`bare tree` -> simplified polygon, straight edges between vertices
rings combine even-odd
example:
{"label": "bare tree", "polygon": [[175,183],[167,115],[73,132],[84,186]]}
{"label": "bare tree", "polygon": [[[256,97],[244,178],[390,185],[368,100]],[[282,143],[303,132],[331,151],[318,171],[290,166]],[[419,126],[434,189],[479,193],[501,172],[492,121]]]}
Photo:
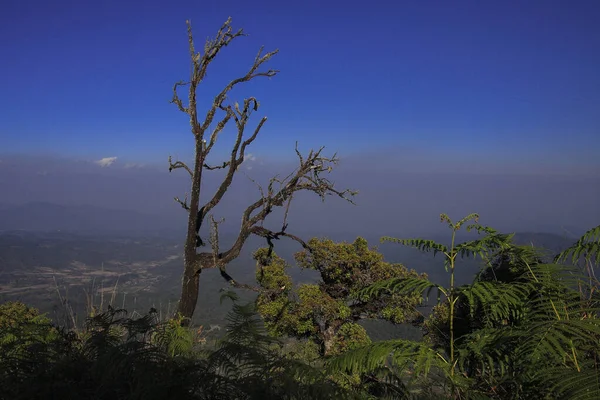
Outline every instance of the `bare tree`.
{"label": "bare tree", "polygon": [[[256,138],[267,119],[263,116],[249,136],[244,135],[251,114],[258,110],[259,102],[253,97],[245,99],[242,104],[226,104],[228,94],[235,86],[258,77],[274,77],[279,71],[273,69],[261,70],[262,66],[276,54],[278,50],[263,54],[262,46],[247,74],[229,82],[221,92],[217,94],[203,121],[199,121],[197,106],[197,88],[206,76],[207,68],[221,50],[235,39],[245,35],[242,29],[232,32],[230,17],[222,26],[214,39],[207,39],[203,53],[196,52],[190,22],[186,20],[191,61],[191,75],[188,82],[181,81],[174,85],[172,102],[184,113],[188,115],[195,143],[194,166],[190,167],[180,160],[174,161],[169,156],[169,170],[184,169],[192,179],[189,203],[186,195],[185,200],[175,199],[189,215],[184,252],[184,268],[181,296],[177,311],[187,318],[193,317],[199,293],[199,277],[203,269],[218,267],[222,275],[232,286],[253,288],[235,281],[226,271],[227,264],[238,257],[245,242],[251,235],[257,235],[265,238],[271,248],[275,238],[288,237],[306,246],[301,239],[286,232],[286,218],[294,193],[301,191],[312,191],[324,200],[326,195],[335,195],[349,201],[357,193],[349,190],[336,190],[333,183],[320,175],[330,172],[339,160],[334,156],[329,158],[322,155],[322,148],[303,157],[296,146],[296,152],[300,165],[285,179],[271,178],[266,189],[260,188],[260,197],[246,208],[242,215],[240,229],[236,240],[230,248],[223,250],[219,248],[218,223],[210,213],[220,202],[232,183],[234,176],[243,162],[247,148]],[[206,163],[207,157],[227,124],[233,122],[237,132],[230,158],[219,165],[211,166]],[[201,204],[201,187],[203,172],[217,169],[224,170],[225,176],[215,192]],[[282,228],[277,232],[266,229],[261,224],[275,207],[285,207],[285,215]],[[198,252],[198,248],[206,245],[200,237],[200,230],[208,215],[210,219],[210,251]],[[186,106],[178,94],[178,89],[183,86],[188,88],[188,101]],[[210,128],[218,112],[221,116],[214,128]]]}

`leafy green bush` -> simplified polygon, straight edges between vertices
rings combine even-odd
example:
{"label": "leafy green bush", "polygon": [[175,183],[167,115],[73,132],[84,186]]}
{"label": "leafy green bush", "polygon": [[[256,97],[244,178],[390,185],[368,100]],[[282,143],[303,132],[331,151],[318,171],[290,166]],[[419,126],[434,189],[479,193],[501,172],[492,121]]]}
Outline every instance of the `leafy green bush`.
{"label": "leafy green bush", "polygon": [[44,315],[40,315],[39,311],[20,302],[7,302],[0,305],[0,359],[14,357],[26,351],[29,347],[50,342],[57,338],[58,332],[51,324],[51,320]]}
{"label": "leafy green bush", "polygon": [[[20,347],[21,351],[4,354],[0,361],[0,399],[7,399],[232,399],[266,399],[347,398],[348,394],[327,378],[322,371],[283,354],[278,340],[266,334],[259,316],[255,312],[253,303],[245,306],[234,303],[226,333],[214,349],[198,349],[193,347],[194,332],[182,326],[180,318],[158,324],[155,310],[138,319],[129,318],[124,310],[110,309],[89,319],[82,335],[50,327],[55,336],[28,335],[28,345]],[[47,321],[39,318],[35,311],[22,305],[9,305],[3,319],[12,327],[24,320]]]}
{"label": "leafy green bush", "polygon": [[263,289],[257,299],[257,309],[263,318],[271,334],[311,340],[319,345],[321,354],[325,356],[334,355],[371,341],[365,329],[356,322],[365,318],[378,318],[398,323],[415,321],[420,315],[416,308],[422,301],[419,295],[382,295],[358,301],[351,298],[352,294],[376,282],[392,278],[411,277],[415,279],[426,278],[400,264],[394,264],[384,261],[383,255],[373,248],[369,248],[366,240],[359,237],[352,243],[336,243],[330,240],[313,238],[307,243],[309,249],[295,254],[295,259],[301,267],[318,271],[321,279],[317,284],[302,284],[294,287],[291,279],[285,271],[288,266],[285,261],[265,247],[253,253],[257,266],[256,278]]}

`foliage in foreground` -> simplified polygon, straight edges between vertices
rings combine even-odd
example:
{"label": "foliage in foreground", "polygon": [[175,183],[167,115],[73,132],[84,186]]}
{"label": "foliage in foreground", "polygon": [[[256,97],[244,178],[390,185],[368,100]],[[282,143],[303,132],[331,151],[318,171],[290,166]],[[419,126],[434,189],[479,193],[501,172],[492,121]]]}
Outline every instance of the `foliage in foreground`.
{"label": "foliage in foreground", "polygon": [[[346,394],[319,371],[295,359],[281,355],[279,341],[264,333],[261,322],[251,305],[241,305],[234,303],[225,337],[212,350],[197,346],[193,332],[181,326],[181,321],[157,323],[155,310],[140,319],[128,318],[125,311],[111,308],[106,312],[89,319],[86,330],[82,336],[56,329],[49,324],[37,324],[38,334],[21,335],[18,326],[0,326],[0,336],[14,335],[14,340],[0,342],[0,399],[142,399],[276,399],[347,398]],[[43,333],[50,329],[58,334],[49,340]]]}
{"label": "foliage in foreground", "polygon": [[[442,398],[469,399],[600,399],[600,360],[599,285],[591,265],[597,259],[600,226],[589,231],[584,237],[555,258],[555,262],[569,260],[582,265],[547,264],[535,248],[514,245],[512,237],[479,225],[475,213],[456,223],[441,215],[452,231],[450,246],[423,239],[385,239],[441,254],[451,280],[448,288],[398,267],[399,275],[377,276],[379,259],[362,243],[335,245],[326,241],[312,242],[317,251],[302,260],[307,268],[313,266],[331,287],[318,294],[333,296],[326,290],[346,290],[336,304],[378,311],[372,315],[384,318],[378,304],[394,304],[394,299],[416,299],[423,294],[437,294],[438,304],[423,325],[425,341],[394,340],[343,349],[334,357],[323,357],[314,340],[295,347],[266,332],[275,321],[261,319],[254,304],[240,305],[233,294],[227,294],[234,301],[225,337],[210,348],[196,330],[186,327],[182,316],[160,323],[154,310],[139,319],[128,318],[124,310],[112,309],[90,318],[83,333],[70,332],[51,325],[48,319],[20,302],[0,305],[0,399],[140,399],[334,399],[355,398],[417,399]],[[485,265],[470,285],[454,286],[454,271],[460,267],[459,257],[480,257]],[[263,286],[284,291],[289,283],[279,259],[273,257],[260,281]],[[481,234],[477,239],[455,244],[456,232],[471,220],[475,222],[467,227]],[[319,297],[311,303],[311,308],[328,304]],[[368,284],[357,285],[352,282],[369,280]],[[319,324],[314,317],[306,325]]]}
{"label": "foliage in foreground", "polygon": [[[513,245],[511,236],[477,224],[477,215],[473,213],[455,224],[444,214],[441,221],[448,223],[452,233],[450,246],[424,239],[383,239],[418,248],[423,251],[444,254],[444,266],[450,275],[450,287],[410,278],[389,280],[377,283],[359,293],[358,297],[377,293],[402,294],[439,292],[439,305],[425,325],[428,340],[421,342],[395,340],[376,343],[352,351],[330,360],[329,367],[332,371],[367,373],[384,370],[398,382],[395,386],[409,397],[412,388],[421,397],[427,395],[422,388],[456,398],[530,399],[600,399],[600,326],[598,316],[598,287],[576,267],[544,263],[534,249]],[[455,287],[454,275],[458,256],[479,256],[485,261],[485,267],[471,284]],[[455,245],[456,231],[471,220],[476,221],[467,229],[475,229],[482,237]]]}

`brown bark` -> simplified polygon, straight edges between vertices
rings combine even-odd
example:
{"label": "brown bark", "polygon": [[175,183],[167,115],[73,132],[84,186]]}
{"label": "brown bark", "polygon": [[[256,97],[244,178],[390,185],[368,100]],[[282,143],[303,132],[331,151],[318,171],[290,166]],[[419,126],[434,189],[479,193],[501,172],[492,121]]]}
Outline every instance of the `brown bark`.
{"label": "brown bark", "polygon": [[[199,291],[199,281],[200,273],[195,271],[191,270],[186,266],[184,270],[181,295],[177,310],[178,313],[187,318],[191,318],[194,313],[198,299]],[[190,321],[186,321],[188,324]]]}
{"label": "brown bark", "polygon": [[[196,53],[192,35],[191,26],[188,21],[188,37],[192,68],[189,82],[179,82],[174,85],[172,102],[183,112],[188,115],[195,143],[194,164],[192,168],[181,161],[173,162],[169,156],[169,170],[184,169],[191,177],[190,200],[174,198],[188,214],[188,222],[184,253],[184,270],[181,296],[177,311],[190,321],[195,310],[199,294],[199,277],[202,270],[208,268],[219,268],[223,278],[234,287],[258,290],[251,286],[236,282],[226,271],[227,264],[238,257],[246,240],[252,234],[264,237],[271,248],[274,240],[287,237],[297,241],[306,247],[305,243],[299,238],[286,232],[287,225],[285,219],[281,231],[275,232],[262,227],[262,223],[275,207],[286,207],[286,217],[294,193],[300,191],[312,191],[323,199],[328,195],[335,195],[350,201],[355,192],[349,190],[337,191],[332,182],[320,175],[329,172],[338,161],[336,157],[328,158],[321,155],[322,149],[311,151],[305,159],[296,148],[300,166],[285,179],[272,178],[266,190],[259,188],[262,195],[243,212],[239,233],[235,243],[225,251],[219,250],[218,224],[210,213],[220,202],[232,183],[235,174],[244,160],[246,149],[255,140],[266,121],[266,116],[261,119],[250,136],[243,140],[249,118],[259,107],[258,101],[252,97],[245,99],[242,106],[237,103],[225,104],[229,92],[237,85],[259,77],[273,77],[279,72],[271,69],[262,72],[258,69],[275,54],[278,50],[262,55],[262,47],[246,75],[231,81],[215,98],[203,121],[198,120],[196,93],[198,87],[205,77],[208,66],[220,51],[236,38],[245,35],[241,29],[233,34],[229,18],[218,32],[215,39],[207,41],[204,47],[204,54]],[[206,159],[224,128],[231,120],[235,125],[237,132],[230,159],[217,166],[207,165]],[[207,202],[201,205],[201,189],[204,170],[210,171],[216,169],[226,169],[226,174],[217,190]],[[198,253],[197,249],[205,245],[200,236],[201,229],[207,215],[212,220],[210,245],[211,251]],[[184,104],[177,91],[180,86],[188,86],[188,105]],[[213,129],[209,131],[218,111],[225,114]]]}
{"label": "brown bark", "polygon": [[332,347],[334,343],[333,343],[336,333],[336,329],[332,326],[330,326],[322,332],[323,342],[323,355],[328,357],[331,353]]}

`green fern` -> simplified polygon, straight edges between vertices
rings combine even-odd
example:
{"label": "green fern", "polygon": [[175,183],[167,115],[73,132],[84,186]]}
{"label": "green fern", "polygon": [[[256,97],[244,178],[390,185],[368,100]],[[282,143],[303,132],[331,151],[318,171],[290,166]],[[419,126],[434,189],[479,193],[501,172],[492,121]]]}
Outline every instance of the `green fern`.
{"label": "green fern", "polygon": [[554,262],[566,261],[569,257],[572,263],[575,264],[583,257],[584,260],[593,262],[600,265],[600,225],[599,225],[589,230],[576,242],[571,246],[556,256]]}
{"label": "green fern", "polygon": [[438,253],[442,253],[447,254],[448,250],[446,246],[442,244],[438,243],[433,240],[419,239],[400,239],[389,237],[382,237],[380,242],[390,242],[399,244],[415,248],[423,252],[433,252],[434,256]]}
{"label": "green fern", "polygon": [[[412,295],[413,293],[417,293],[421,294],[426,291],[426,297],[428,300],[430,294],[433,289],[437,289],[440,294],[447,295],[447,291],[443,286],[433,283],[426,278],[418,277],[409,277],[407,278],[393,278],[378,282],[366,288],[356,292],[353,296],[358,299],[366,301],[370,299],[385,293],[392,293],[400,295]],[[440,297],[438,293],[438,298]]]}
{"label": "green fern", "polygon": [[152,341],[160,348],[164,349],[171,357],[189,354],[193,350],[195,343],[195,335],[191,328],[184,323],[185,319],[183,316],[180,315],[167,321],[157,326],[152,337]]}
{"label": "green fern", "polygon": [[348,398],[353,396],[328,378],[323,371],[298,360],[284,356],[281,352],[281,342],[267,333],[260,316],[256,313],[255,304],[251,303],[242,305],[237,303],[237,297],[227,293],[225,297],[233,300],[232,311],[227,315],[228,323],[225,336],[218,342],[217,348],[207,356],[207,372],[218,380],[226,394],[223,398],[257,399],[268,398],[308,399],[331,398]]}
{"label": "green fern", "polygon": [[[448,248],[436,242],[419,239],[386,240],[417,248],[423,252],[444,253],[445,265],[451,276],[449,288],[421,279],[394,279],[377,283],[357,294],[365,299],[380,293],[421,293],[427,296],[435,289],[445,297],[437,303],[448,312],[440,314],[444,332],[449,332],[445,343],[417,343],[400,340],[381,342],[360,348],[328,361],[331,369],[367,373],[383,368],[396,368],[403,385],[421,378],[421,384],[449,383],[447,393],[470,398],[490,396],[494,398],[598,398],[600,325],[597,318],[600,302],[598,291],[581,289],[589,286],[589,279],[575,267],[555,264],[544,264],[537,250],[530,247],[514,246],[511,235],[501,234],[492,229],[475,224],[466,228],[477,230],[484,237],[454,245],[455,232],[470,219],[477,221],[477,214],[473,214],[455,224],[444,214],[440,218],[452,228],[452,244]],[[485,265],[471,284],[455,287],[453,276],[458,256],[483,258]],[[589,231],[585,239],[596,237]],[[562,374],[566,378],[563,382],[557,381]],[[453,324],[459,317],[460,325]]]}
{"label": "green fern", "polygon": [[511,241],[514,235],[515,234],[500,234],[489,228],[482,227],[478,232],[484,232],[487,234],[482,238],[466,242],[459,244],[454,247],[454,252],[464,258],[467,257],[478,257],[484,259],[493,252],[501,249],[505,249],[511,246]]}
{"label": "green fern", "polygon": [[545,380],[548,382],[552,382],[550,386],[551,390],[557,394],[561,398],[573,400],[597,400],[600,396],[600,374],[598,370],[598,364],[594,362],[588,361],[582,365],[579,371],[574,369],[566,370],[560,367],[548,369],[546,372],[550,379]]}

